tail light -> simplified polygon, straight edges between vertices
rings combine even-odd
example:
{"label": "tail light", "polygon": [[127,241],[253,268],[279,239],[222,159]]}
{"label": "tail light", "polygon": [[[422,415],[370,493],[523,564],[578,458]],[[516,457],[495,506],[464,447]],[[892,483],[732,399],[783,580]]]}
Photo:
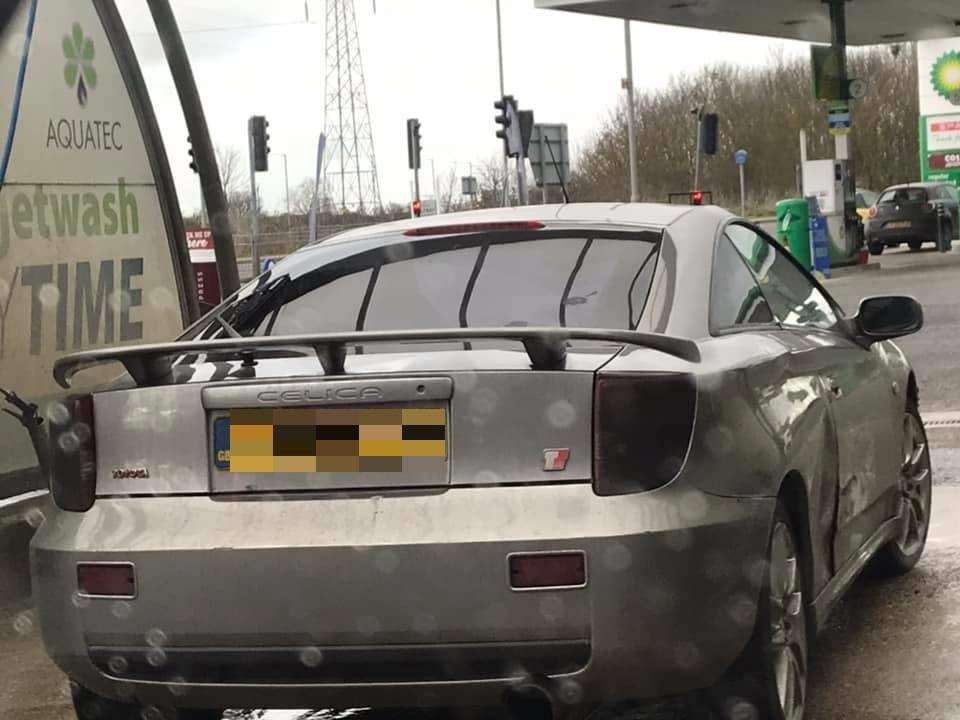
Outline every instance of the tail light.
{"label": "tail light", "polygon": [[872,219],[876,217],[878,213],[878,209],[877,206],[873,206],[869,208],[868,212],[868,216],[871,220]]}
{"label": "tail light", "polygon": [[662,487],[678,475],[685,461],[690,442],[696,410],[696,382],[692,376],[684,374],[640,373],[600,376],[595,385],[593,461],[595,494],[603,496],[643,492]]}
{"label": "tail light", "polygon": [[57,404],[48,412],[50,445],[49,486],[55,503],[64,510],[80,512],[88,510],[94,502],[96,489],[96,458],[93,399],[92,395],[80,395],[65,399],[62,404]]}
{"label": "tail light", "polygon": [[936,203],[932,202],[927,202],[923,204],[923,210],[926,212],[934,212],[938,209]]}

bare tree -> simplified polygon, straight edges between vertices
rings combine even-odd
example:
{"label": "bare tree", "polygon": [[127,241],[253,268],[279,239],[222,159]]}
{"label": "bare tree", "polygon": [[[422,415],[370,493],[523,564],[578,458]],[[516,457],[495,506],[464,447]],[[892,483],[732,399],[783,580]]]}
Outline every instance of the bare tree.
{"label": "bare tree", "polygon": [[[702,105],[721,116],[718,156],[703,159],[701,188],[713,191],[715,203],[739,207],[739,178],[733,155],[738,148],[748,149],[748,211],[768,213],[778,199],[796,195],[796,168],[799,161],[799,131],[806,130],[810,158],[833,158],[834,142],[828,132],[826,103],[816,101],[811,93],[809,63],[801,58],[787,58],[774,51],[766,65],[754,69],[719,63],[691,75],[675,77],[663,88],[638,94],[636,134],[641,195],[645,200],[666,201],[668,193],[692,190],[697,127],[689,112],[694,105]],[[879,190],[893,183],[916,179],[918,151],[917,60],[914,47],[906,44],[896,57],[887,49],[875,48],[850,53],[851,76],[871,78],[872,93],[854,104],[852,142],[858,185]],[[627,157],[626,103],[621,101],[600,124],[582,155],[568,189],[577,200],[625,200],[629,197]]]}
{"label": "bare tree", "polygon": [[236,148],[232,146],[215,145],[215,152],[222,185],[229,201],[230,196],[243,190],[242,168],[240,155]]}
{"label": "bare tree", "polygon": [[313,200],[315,189],[315,179],[308,177],[304,177],[298,184],[291,189],[290,197],[291,213],[298,215],[306,215],[310,210]]}

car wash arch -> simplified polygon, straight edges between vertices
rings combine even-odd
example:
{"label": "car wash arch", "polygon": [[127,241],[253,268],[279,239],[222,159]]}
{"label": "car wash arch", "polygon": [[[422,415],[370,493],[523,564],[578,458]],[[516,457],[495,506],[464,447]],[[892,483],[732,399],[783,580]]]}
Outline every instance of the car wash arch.
{"label": "car wash arch", "polygon": [[[829,62],[829,87],[822,87],[823,96],[836,98],[824,104],[824,124],[830,126],[836,138],[835,157],[810,170],[818,175],[804,179],[805,193],[813,185],[829,222],[833,256],[851,261],[859,251],[861,240],[856,208],[855,158],[851,156],[846,134],[856,121],[856,98],[869,90],[869,78],[857,79],[847,77],[846,47],[919,41],[921,70],[921,119],[922,174],[925,179],[949,179],[960,183],[960,5],[954,0],[927,0],[907,3],[902,0],[749,0],[693,0],[686,2],[655,0],[533,0],[538,8],[584,13],[645,22],[804,41],[826,48],[821,58]],[[866,86],[854,80],[866,80]]]}
{"label": "car wash arch", "polygon": [[[0,499],[45,487],[34,439],[15,415],[26,421],[60,399],[51,373],[54,362],[65,353],[113,345],[172,340],[200,314],[182,217],[160,132],[136,57],[113,0],[22,0],[0,15],[0,185],[0,390],[0,407],[11,412],[0,414]],[[175,81],[205,179],[204,196],[210,210],[218,206],[219,179],[202,112],[168,0],[147,0]],[[230,251],[218,255],[228,291],[237,288],[236,265],[228,228],[214,227],[220,247]],[[114,367],[90,382],[105,381],[119,374]]]}

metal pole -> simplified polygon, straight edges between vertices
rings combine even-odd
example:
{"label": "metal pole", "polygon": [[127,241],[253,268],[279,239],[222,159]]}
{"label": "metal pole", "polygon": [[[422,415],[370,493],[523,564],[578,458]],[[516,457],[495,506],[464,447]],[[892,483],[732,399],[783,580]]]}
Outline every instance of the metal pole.
{"label": "metal pole", "polygon": [[702,121],[703,113],[702,108],[698,108],[696,112],[697,122],[697,134],[696,151],[695,166],[694,191],[700,190],[700,168],[702,145]]}
{"label": "metal pole", "polygon": [[431,157],[431,164],[432,182],[435,200],[435,215],[440,215],[440,204],[439,193],[437,185],[435,169],[435,161]]}
{"label": "metal pole", "polygon": [[746,209],[746,190],[745,169],[745,165],[741,164],[739,168],[741,202],[741,217],[746,217],[745,207]]}
{"label": "metal pole", "polygon": [[209,218],[206,206],[206,204],[203,192],[203,184],[201,180],[200,185],[200,192],[201,207],[200,218],[201,226],[205,227],[209,225]]}
{"label": "metal pole", "polygon": [[217,268],[222,294],[226,298],[240,288],[240,283],[226,197],[221,182],[213,144],[210,137],[202,105],[182,38],[168,0],[147,0],[178,94],[188,132],[191,138],[198,167],[203,195],[209,216],[214,245]]}
{"label": "metal pole", "polygon": [[259,231],[259,211],[257,195],[253,134],[250,130],[253,128],[248,128],[248,140],[250,171],[250,177],[251,199],[250,203],[251,211],[251,249],[252,277],[256,277],[260,274]]}
{"label": "metal pole", "polygon": [[[501,18],[500,0],[496,0],[497,41],[498,45],[498,57],[499,71],[500,93],[501,97],[505,96],[504,73],[502,45]],[[504,180],[503,197],[502,207],[509,206],[509,173],[508,158],[504,154],[503,163],[503,176]]]}
{"label": "metal pole", "polygon": [[630,203],[639,202],[638,175],[637,159],[636,154],[634,85],[633,81],[631,33],[629,20],[625,18],[624,23],[626,66],[627,117],[628,121],[628,146],[630,189]]}
{"label": "metal pole", "polygon": [[529,204],[528,193],[525,172],[525,166],[526,158],[521,148],[521,152],[517,156],[518,199],[519,205],[525,205]]}
{"label": "metal pole", "polygon": [[283,153],[284,170],[285,192],[286,208],[288,231],[291,229],[291,218],[290,214],[291,210],[290,205],[289,184],[288,175],[287,154]]}

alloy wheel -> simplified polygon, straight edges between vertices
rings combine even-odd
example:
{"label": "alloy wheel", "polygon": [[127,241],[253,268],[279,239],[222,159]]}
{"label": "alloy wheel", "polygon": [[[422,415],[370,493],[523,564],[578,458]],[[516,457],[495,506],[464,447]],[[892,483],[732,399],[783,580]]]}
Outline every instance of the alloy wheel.
{"label": "alloy wheel", "polygon": [[904,417],[903,458],[900,476],[901,499],[900,504],[900,531],[896,540],[897,547],[906,556],[912,556],[922,548],[925,542],[930,513],[931,497],[931,470],[925,435],[919,419],[915,414],[907,412]]}
{"label": "alloy wheel", "polygon": [[784,522],[778,521],[774,529],[771,541],[770,574],[770,608],[772,665],[779,703],[784,720],[799,720],[803,717],[806,687],[806,629],[803,605],[802,587],[798,564],[798,559],[790,529]]}

